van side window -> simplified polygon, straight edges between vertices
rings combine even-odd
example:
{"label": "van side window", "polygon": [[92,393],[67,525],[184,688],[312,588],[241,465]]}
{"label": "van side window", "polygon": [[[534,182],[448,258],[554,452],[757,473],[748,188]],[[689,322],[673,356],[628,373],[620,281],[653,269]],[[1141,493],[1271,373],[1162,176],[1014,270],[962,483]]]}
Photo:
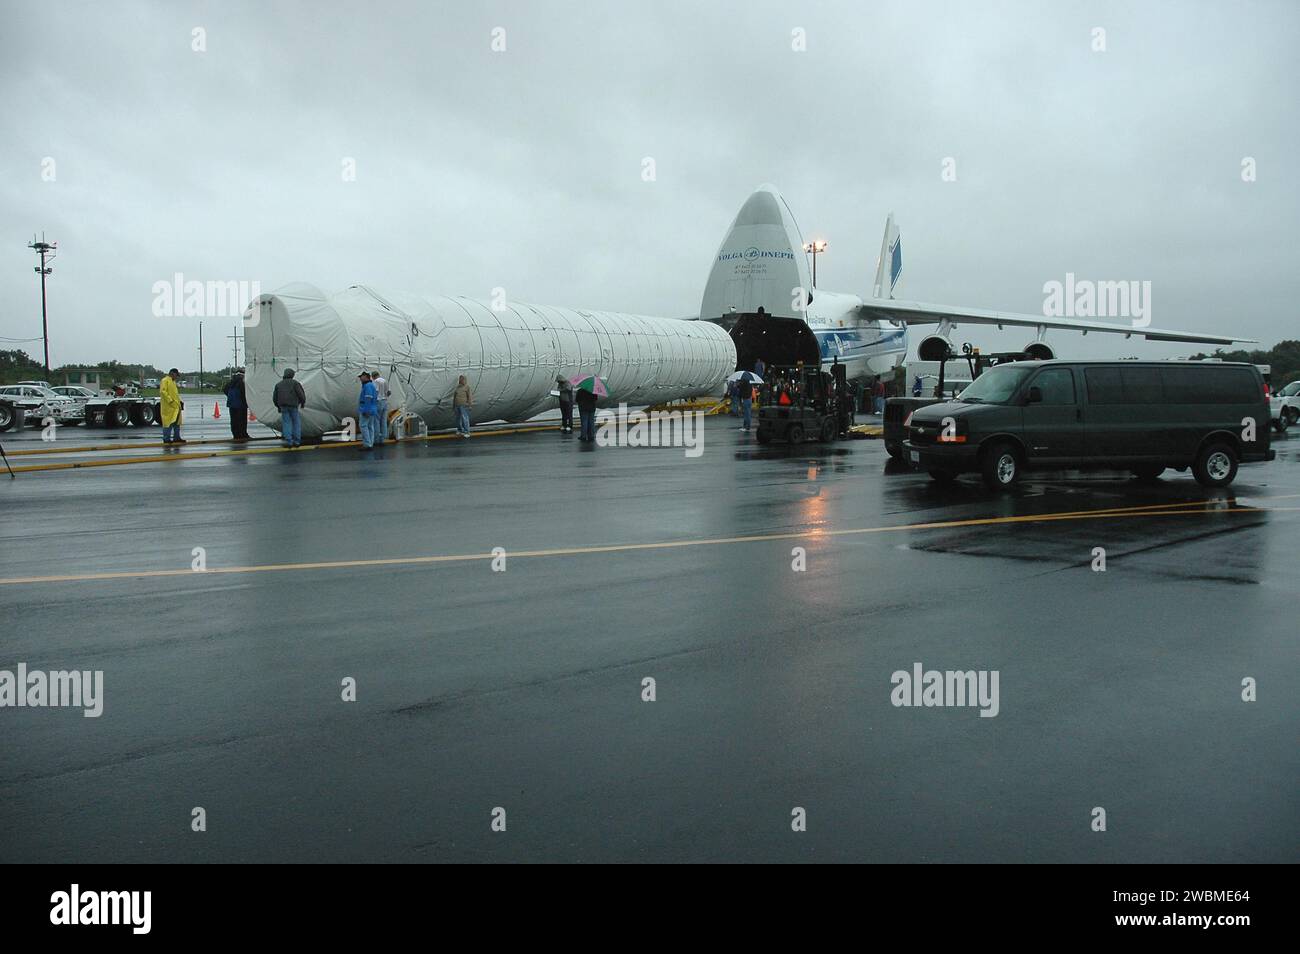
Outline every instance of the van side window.
{"label": "van side window", "polygon": [[1258,386],[1254,375],[1247,368],[1223,368],[1210,366],[1201,368],[1183,367],[1158,369],[1165,388],[1165,399],[1171,403],[1193,405],[1218,404],[1249,404],[1262,402],[1262,390]]}
{"label": "van side window", "polygon": [[1149,367],[1128,367],[1120,369],[1125,404],[1158,404],[1164,401],[1163,389],[1158,369]]}
{"label": "van side window", "polygon": [[1246,404],[1262,402],[1262,388],[1258,387],[1254,376],[1248,368],[1215,368],[1210,371],[1211,381],[1209,385],[1211,403],[1224,404]]}
{"label": "van side window", "polygon": [[1119,368],[1109,367],[1085,368],[1085,378],[1089,403],[1096,405],[1121,404],[1125,403],[1123,388]]}
{"label": "van side window", "polygon": [[1208,381],[1204,373],[1192,368],[1168,368],[1159,370],[1167,401],[1179,405],[1207,404],[1209,397],[1206,387]]}
{"label": "van side window", "polygon": [[1067,368],[1052,368],[1043,371],[1031,382],[1031,386],[1039,388],[1041,392],[1043,405],[1072,405],[1076,404],[1073,376],[1071,370]]}

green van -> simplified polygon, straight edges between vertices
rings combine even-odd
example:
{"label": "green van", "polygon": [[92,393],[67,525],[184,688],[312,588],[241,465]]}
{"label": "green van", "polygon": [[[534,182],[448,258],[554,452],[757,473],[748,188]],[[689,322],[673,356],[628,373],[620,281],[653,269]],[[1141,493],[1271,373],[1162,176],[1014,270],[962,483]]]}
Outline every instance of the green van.
{"label": "green van", "polygon": [[1012,487],[1024,471],[1036,469],[1121,469],[1152,480],[1167,468],[1191,469],[1197,481],[1206,487],[1224,487],[1235,479],[1239,463],[1273,460],[1276,452],[1270,448],[1270,407],[1263,378],[1253,364],[1176,361],[1087,361],[1053,360],[1006,363],[985,372],[952,401],[915,409],[907,421],[905,451],[909,461],[944,483],[964,472],[980,472],[991,489]]}

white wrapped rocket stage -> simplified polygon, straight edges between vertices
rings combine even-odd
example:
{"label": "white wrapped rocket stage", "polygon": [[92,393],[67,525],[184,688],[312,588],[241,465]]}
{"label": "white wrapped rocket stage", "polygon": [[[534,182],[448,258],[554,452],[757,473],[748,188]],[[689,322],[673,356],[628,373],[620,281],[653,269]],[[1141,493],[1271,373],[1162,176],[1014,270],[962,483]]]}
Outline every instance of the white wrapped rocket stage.
{"label": "white wrapped rocket stage", "polygon": [[512,303],[494,309],[489,303],[470,299],[380,293],[362,284],[329,295],[307,284],[294,284],[256,298],[245,311],[246,387],[251,409],[259,420],[278,430],[279,416],[270,397],[285,368],[293,368],[308,397],[301,424],[304,439],[340,428],[344,418],[356,416],[360,371],[382,370],[392,394],[388,410],[416,413],[433,429],[453,425],[452,394],[459,375],[465,374],[474,394],[474,421],[522,422],[557,404],[551,394],[557,374],[595,373],[605,379],[610,396],[600,403],[641,405],[721,392],[726,378],[736,367],[736,350],[726,330],[708,322]]}

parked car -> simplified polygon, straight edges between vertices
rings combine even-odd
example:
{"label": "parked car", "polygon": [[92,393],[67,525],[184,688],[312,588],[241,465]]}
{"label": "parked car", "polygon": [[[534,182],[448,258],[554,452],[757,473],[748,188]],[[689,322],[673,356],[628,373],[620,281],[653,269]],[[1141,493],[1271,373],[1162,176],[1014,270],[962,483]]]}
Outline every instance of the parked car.
{"label": "parked car", "polygon": [[18,384],[0,387],[0,394],[6,398],[15,411],[15,424],[17,411],[21,410],[24,422],[40,425],[46,417],[53,418],[58,424],[80,424],[84,418],[84,406],[49,389],[35,384]]}
{"label": "parked car", "polygon": [[1270,417],[1275,428],[1280,432],[1284,432],[1300,420],[1300,381],[1294,381],[1273,394],[1270,403]]}
{"label": "parked car", "polygon": [[979,472],[992,489],[1009,489],[1027,469],[1121,469],[1147,480],[1157,478],[1166,468],[1191,469],[1197,481],[1207,487],[1225,487],[1235,478],[1239,463],[1273,460],[1276,452],[1269,445],[1269,405],[1262,376],[1253,365],[1236,363],[1127,361],[1095,362],[1054,360],[1010,363],[988,370],[955,400],[913,410],[907,424],[906,456],[938,482],[947,482],[964,472]]}
{"label": "parked car", "polygon": [[55,393],[83,404],[87,400],[97,396],[97,392],[82,386],[65,385],[52,388]]}

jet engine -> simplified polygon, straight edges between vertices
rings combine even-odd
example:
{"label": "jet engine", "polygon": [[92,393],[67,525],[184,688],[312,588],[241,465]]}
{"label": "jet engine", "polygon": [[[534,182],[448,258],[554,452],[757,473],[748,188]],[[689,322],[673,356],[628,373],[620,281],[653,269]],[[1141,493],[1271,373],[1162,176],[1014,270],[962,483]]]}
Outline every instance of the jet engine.
{"label": "jet engine", "polygon": [[920,360],[927,361],[941,361],[955,355],[951,343],[947,338],[937,334],[932,334],[922,339],[919,343],[917,349],[917,355]]}

